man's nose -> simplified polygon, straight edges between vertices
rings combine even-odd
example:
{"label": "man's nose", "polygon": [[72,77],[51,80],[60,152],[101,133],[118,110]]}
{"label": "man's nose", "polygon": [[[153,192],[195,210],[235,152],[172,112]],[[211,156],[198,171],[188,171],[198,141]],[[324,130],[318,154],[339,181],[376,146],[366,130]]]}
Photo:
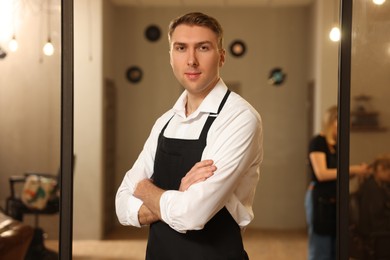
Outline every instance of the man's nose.
{"label": "man's nose", "polygon": [[188,66],[192,66],[193,67],[198,65],[198,62],[196,56],[196,52],[195,50],[191,50],[190,52],[189,50],[188,60],[187,62]]}

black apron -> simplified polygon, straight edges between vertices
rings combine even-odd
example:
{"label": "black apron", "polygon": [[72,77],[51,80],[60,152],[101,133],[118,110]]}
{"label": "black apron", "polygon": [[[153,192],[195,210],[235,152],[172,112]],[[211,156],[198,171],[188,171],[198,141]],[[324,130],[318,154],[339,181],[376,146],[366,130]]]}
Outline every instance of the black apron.
{"label": "black apron", "polygon": [[[215,260],[219,259],[224,260],[242,260],[246,254],[243,247],[241,232],[239,227],[226,208],[224,207],[206,224],[202,230],[194,230],[184,233],[180,233],[171,228],[165,223],[161,221],[156,222],[150,225],[146,256],[146,260],[203,260],[201,259]],[[164,132],[170,120],[166,124],[159,135],[158,144],[155,159],[153,179],[155,185],[165,190],[178,190],[180,185],[181,180],[194,165],[201,160],[202,153],[206,145],[207,132],[218,114],[210,114],[203,128],[198,140],[188,140],[169,138],[164,137]],[[219,106],[218,113],[220,112],[230,93],[229,89]]]}

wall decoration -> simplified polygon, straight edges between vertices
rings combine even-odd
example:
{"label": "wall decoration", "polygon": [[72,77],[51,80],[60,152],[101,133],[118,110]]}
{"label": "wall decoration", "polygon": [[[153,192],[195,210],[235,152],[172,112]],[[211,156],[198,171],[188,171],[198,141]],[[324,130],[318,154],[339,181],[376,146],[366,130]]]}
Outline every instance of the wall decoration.
{"label": "wall decoration", "polygon": [[354,97],[354,107],[351,112],[351,131],[386,131],[386,128],[381,126],[379,121],[379,117],[380,113],[375,110],[372,105],[371,102],[372,97],[368,95],[362,94]]}
{"label": "wall decoration", "polygon": [[243,41],[239,40],[234,40],[230,45],[230,53],[235,57],[242,57],[246,52],[246,45]]}
{"label": "wall decoration", "polygon": [[155,42],[159,40],[161,36],[161,32],[160,28],[156,25],[151,25],[147,27],[145,31],[145,36],[148,41]]}
{"label": "wall decoration", "polygon": [[287,76],[285,72],[283,72],[282,68],[276,67],[271,70],[268,78],[268,82],[270,85],[274,85],[279,86],[283,84]]}
{"label": "wall decoration", "polygon": [[131,66],[126,72],[126,76],[127,80],[131,83],[137,83],[141,81],[143,76],[143,72],[142,69],[137,66]]}

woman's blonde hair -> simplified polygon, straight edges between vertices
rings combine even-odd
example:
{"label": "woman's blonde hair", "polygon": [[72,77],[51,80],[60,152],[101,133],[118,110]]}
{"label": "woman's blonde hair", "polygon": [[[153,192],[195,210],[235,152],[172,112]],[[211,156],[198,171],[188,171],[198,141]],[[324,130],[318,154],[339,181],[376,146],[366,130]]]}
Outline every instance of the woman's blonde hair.
{"label": "woman's blonde hair", "polygon": [[336,120],[337,122],[338,116],[338,110],[337,106],[332,106],[328,108],[324,114],[322,124],[322,131],[326,139],[327,143],[331,146],[335,145],[337,141],[335,136],[334,135],[334,124]]}

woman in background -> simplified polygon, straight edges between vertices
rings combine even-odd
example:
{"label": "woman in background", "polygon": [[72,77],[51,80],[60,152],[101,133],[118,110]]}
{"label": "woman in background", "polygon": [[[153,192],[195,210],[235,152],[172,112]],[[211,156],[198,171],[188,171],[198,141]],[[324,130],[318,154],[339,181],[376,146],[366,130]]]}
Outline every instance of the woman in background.
{"label": "woman in background", "polygon": [[[306,193],[305,202],[306,214],[308,229],[308,260],[336,260],[336,190],[337,168],[337,121],[338,117],[337,110],[337,106],[331,106],[324,115],[322,130],[318,135],[314,136],[310,142],[309,149],[309,165],[311,177],[311,182]],[[363,174],[368,173],[368,166],[365,164],[350,166],[350,174]]]}

